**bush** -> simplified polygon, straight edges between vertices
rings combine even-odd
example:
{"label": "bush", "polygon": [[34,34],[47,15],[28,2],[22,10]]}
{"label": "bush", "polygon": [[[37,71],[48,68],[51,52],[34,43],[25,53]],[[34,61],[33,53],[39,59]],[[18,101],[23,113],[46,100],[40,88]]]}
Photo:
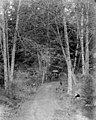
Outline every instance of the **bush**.
{"label": "bush", "polygon": [[9,96],[11,100],[12,99],[16,101],[24,101],[28,98],[31,96],[29,95],[35,93],[34,90],[33,88],[32,90],[33,86],[33,79],[31,79],[30,75],[27,71],[23,71],[17,70],[19,71],[15,71],[15,77],[13,78],[15,78],[11,84],[9,89],[8,98]]}
{"label": "bush", "polygon": [[9,90],[5,91],[4,89],[0,87],[0,101],[3,101],[5,104],[5,102],[10,105],[12,103],[14,105],[16,105],[20,102],[26,101],[25,100],[30,98],[32,93],[32,96],[35,92],[36,94],[37,89],[41,82],[41,78],[39,74],[33,75],[35,76],[30,76],[30,73],[27,71],[25,71],[21,70],[23,71],[17,70],[19,71],[15,71],[14,78],[14,79],[10,85]]}
{"label": "bush", "polygon": [[93,100],[93,94],[94,90],[93,85],[93,79],[91,75],[83,76],[85,75],[81,76],[81,79],[80,76],[78,77],[76,86],[74,87],[75,89],[74,90],[74,94],[80,94],[80,99],[82,99],[83,100],[85,104],[92,104]]}
{"label": "bush", "polygon": [[93,101],[93,94],[94,90],[93,85],[93,77],[92,79],[91,75],[89,75],[85,77],[85,82],[83,90],[83,93],[86,99],[86,103],[88,104],[91,104]]}

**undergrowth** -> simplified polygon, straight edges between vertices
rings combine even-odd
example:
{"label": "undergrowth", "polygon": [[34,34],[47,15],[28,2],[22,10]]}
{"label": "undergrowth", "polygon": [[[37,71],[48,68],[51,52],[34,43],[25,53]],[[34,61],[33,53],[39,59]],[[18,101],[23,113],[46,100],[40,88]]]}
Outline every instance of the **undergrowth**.
{"label": "undergrowth", "polygon": [[[90,114],[92,118],[92,115],[91,114],[94,107],[90,106],[93,105],[93,94],[94,90],[93,83],[93,79],[92,75],[86,75],[88,76],[79,75],[81,76],[76,76],[77,80],[77,82],[76,80],[77,85],[74,85],[73,93],[72,97],[71,97],[67,95],[67,91],[63,92],[65,91],[61,91],[64,89],[60,89],[60,87],[62,88],[62,86],[59,85],[58,89],[59,89],[57,93],[58,98],[60,103],[59,103],[62,108],[66,107],[64,106],[69,107],[70,111],[72,108],[72,111],[76,112],[77,110],[81,110],[83,111],[82,115],[83,114],[88,117],[89,117]],[[65,85],[68,84],[66,79],[62,78],[64,82],[65,83],[67,83],[62,85],[64,86],[63,87],[65,89],[67,85]],[[75,94],[79,94],[80,95],[79,97],[75,97]]]}
{"label": "undergrowth", "polygon": [[11,107],[18,106],[18,104],[19,104],[26,101],[27,100],[28,100],[32,99],[32,95],[34,99],[34,96],[38,88],[39,84],[41,81],[40,82],[40,77],[38,76],[39,77],[35,76],[31,76],[29,72],[27,71],[22,71],[18,70],[20,71],[16,71],[14,75],[14,79],[11,84],[7,92],[6,90],[5,92],[4,88],[0,88],[0,104],[2,104],[7,105]]}

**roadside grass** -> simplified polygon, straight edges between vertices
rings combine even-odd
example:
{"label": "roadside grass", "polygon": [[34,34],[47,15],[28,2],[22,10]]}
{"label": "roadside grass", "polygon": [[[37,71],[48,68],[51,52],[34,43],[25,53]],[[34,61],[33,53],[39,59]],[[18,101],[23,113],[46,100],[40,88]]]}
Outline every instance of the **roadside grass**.
{"label": "roadside grass", "polygon": [[[65,86],[68,86],[67,79],[63,77],[59,79],[63,79],[64,83],[63,86],[61,86],[59,84],[58,90],[56,90],[56,95],[60,106],[65,112],[66,110],[66,113],[71,115],[75,114],[79,114],[76,112],[78,111],[82,113],[85,116],[89,117],[89,115],[91,115],[92,106],[91,106],[93,101],[93,97],[92,96],[94,91],[93,88],[93,79],[91,75],[84,76],[80,75],[81,76],[77,76],[77,82],[76,80],[77,85],[73,85],[73,87],[74,87],[72,96],[68,96],[67,91],[67,87]],[[80,94],[80,97],[75,97],[75,94]],[[80,111],[84,111],[82,112]],[[89,110],[89,114],[88,112]],[[63,90],[62,88],[63,87]],[[90,106],[87,106],[88,105]]]}

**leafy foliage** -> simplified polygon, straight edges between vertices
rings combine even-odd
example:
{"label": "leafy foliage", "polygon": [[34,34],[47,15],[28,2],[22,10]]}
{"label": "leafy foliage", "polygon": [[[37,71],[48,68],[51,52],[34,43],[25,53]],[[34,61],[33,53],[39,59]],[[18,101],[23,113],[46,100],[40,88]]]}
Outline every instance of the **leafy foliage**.
{"label": "leafy foliage", "polygon": [[[20,18],[19,21],[19,29],[17,32],[17,37],[18,37],[16,49],[16,60],[15,69],[18,69],[24,65],[25,67],[26,68],[31,66],[39,67],[38,61],[38,57],[37,53],[38,51],[40,56],[40,50],[44,52],[47,53],[46,50],[49,51],[49,56],[43,53],[44,57],[45,61],[49,60],[50,61],[49,63],[48,70],[51,71],[54,69],[58,69],[61,73],[61,71],[65,71],[66,73],[66,64],[63,55],[58,36],[57,30],[57,26],[58,26],[60,34],[60,35],[64,49],[65,49],[65,42],[64,33],[62,5],[60,1],[46,1],[42,0],[34,2],[33,0],[29,1],[24,0],[26,1],[22,1],[22,2],[19,13]],[[65,15],[66,15],[68,34],[70,49],[72,64],[74,63],[75,54],[77,43],[79,43],[77,62],[76,71],[80,70],[81,66],[81,57],[80,44],[76,37],[77,37],[76,14],[76,10],[79,14],[78,15],[80,19],[80,15],[81,9],[82,8],[78,7],[78,3],[74,3],[70,2],[68,4],[64,3],[66,6],[66,11]],[[18,4],[18,0],[14,0],[12,5],[12,9],[10,9],[9,4],[6,4],[6,5],[8,9],[7,13],[8,21],[8,38],[9,46],[10,60],[11,58],[11,53],[13,41],[15,24],[16,24],[16,16]],[[89,26],[91,27],[90,31],[89,36],[92,36],[92,30],[93,30],[91,21],[92,17],[91,18],[93,12],[90,7],[90,14],[89,12],[90,18],[90,22]],[[84,12],[84,16],[85,18],[86,7],[85,5]],[[90,55],[91,53],[91,41],[90,43]],[[0,52],[0,61],[2,57],[1,53]],[[39,45],[39,50],[37,50],[37,49]],[[47,58],[50,57],[50,59]],[[90,63],[92,63],[91,60]],[[57,20],[57,25],[56,23]]]}

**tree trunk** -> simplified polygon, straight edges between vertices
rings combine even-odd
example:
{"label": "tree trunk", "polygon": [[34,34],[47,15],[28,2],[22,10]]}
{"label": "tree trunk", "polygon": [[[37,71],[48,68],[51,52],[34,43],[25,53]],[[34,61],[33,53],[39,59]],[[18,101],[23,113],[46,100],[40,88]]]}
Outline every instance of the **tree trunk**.
{"label": "tree trunk", "polygon": [[38,46],[37,47],[37,54],[39,66],[39,71],[42,71],[41,66],[42,68],[41,63],[41,59],[40,58]]}
{"label": "tree trunk", "polygon": [[0,44],[2,55],[3,59],[4,57],[3,54],[4,56],[3,46],[2,35],[2,31],[0,31]]}
{"label": "tree trunk", "polygon": [[5,17],[6,25],[5,23],[6,27],[5,26],[6,30],[6,43],[7,55],[7,63],[8,75],[8,80],[10,83],[10,66],[9,57],[9,53],[8,40],[8,25],[7,14],[7,10],[6,12]]}
{"label": "tree trunk", "polygon": [[[66,47],[67,61],[68,65],[67,63],[68,73],[68,94],[71,95],[72,93],[72,74],[71,67],[72,67],[70,55],[69,42],[68,38],[67,29],[66,20],[65,15],[64,13],[63,17],[64,31],[65,35]],[[65,14],[65,10],[64,8],[64,12]]]}
{"label": "tree trunk", "polygon": [[62,42],[60,34],[58,25],[56,20],[55,18],[56,27],[58,36],[59,42],[60,40],[60,44],[64,57],[67,64],[67,60],[64,48]]}
{"label": "tree trunk", "polygon": [[67,60],[68,60],[66,55],[65,52],[62,42],[60,35],[59,29],[57,23],[56,21],[57,30],[58,36],[62,50],[67,66],[68,76],[68,94],[71,94],[72,90],[72,79],[71,68],[69,66],[72,66],[70,65],[71,63],[70,61],[70,64]]}
{"label": "tree trunk", "polygon": [[42,79],[42,85],[44,83],[45,75],[45,70],[43,68]]}
{"label": "tree trunk", "polygon": [[84,55],[84,46],[83,37],[84,31],[83,26],[84,28],[84,22],[83,24],[84,20],[83,10],[84,12],[83,7],[82,5],[81,18],[81,33],[80,38],[81,48],[82,60],[82,74],[85,74],[85,68]]}
{"label": "tree trunk", "polygon": [[41,62],[39,53],[37,53],[38,55],[38,59],[39,67],[39,71],[41,71]]}
{"label": "tree trunk", "polygon": [[48,45],[50,39],[49,34],[49,3],[47,3],[48,5],[48,16],[47,14],[48,18],[47,21],[48,19],[47,24],[47,38],[48,36],[47,45]]}
{"label": "tree trunk", "polygon": [[74,65],[73,66],[75,72],[75,69],[77,60],[78,50],[79,46],[79,42],[80,32],[79,24],[78,17],[78,13],[76,11],[77,21],[77,43],[75,55]]}
{"label": "tree trunk", "polygon": [[13,46],[12,53],[11,66],[11,73],[10,80],[12,83],[13,79],[14,68],[15,62],[15,56],[16,48],[17,34],[18,29],[19,17],[19,13],[21,2],[21,0],[19,0],[19,3],[17,13],[16,25],[15,30],[14,37]]}
{"label": "tree trunk", "polygon": [[85,53],[85,71],[88,76],[89,72],[89,39],[88,41],[89,37],[88,39],[89,34],[89,30],[88,26],[89,18],[88,14],[89,10],[89,2],[87,3],[88,5],[87,4],[86,17],[86,40]]}
{"label": "tree trunk", "polygon": [[64,57],[67,64],[68,78],[68,91],[67,91],[70,96],[72,93],[72,72],[71,67],[72,67],[70,55],[69,43],[67,31],[67,28],[65,14],[65,8],[64,10],[63,20],[64,28],[65,39],[66,45],[66,53],[65,55],[65,50],[64,50],[62,42],[59,31],[58,25],[56,20],[55,20],[57,28],[58,37],[60,41],[60,43]]}
{"label": "tree trunk", "polygon": [[8,87],[8,81],[9,83],[8,79],[8,75],[7,62],[7,48],[6,44],[7,46],[6,41],[6,36],[5,23],[5,11],[3,10],[2,20],[3,24],[2,22],[3,26],[2,25],[3,36],[3,49],[4,53],[3,57],[4,63],[4,78],[5,88],[7,91]]}
{"label": "tree trunk", "polygon": [[15,57],[16,45],[17,36],[15,35],[17,35],[15,31],[14,38],[13,47],[12,54],[11,67],[11,71],[10,80],[12,83],[13,79],[14,67],[15,61]]}

